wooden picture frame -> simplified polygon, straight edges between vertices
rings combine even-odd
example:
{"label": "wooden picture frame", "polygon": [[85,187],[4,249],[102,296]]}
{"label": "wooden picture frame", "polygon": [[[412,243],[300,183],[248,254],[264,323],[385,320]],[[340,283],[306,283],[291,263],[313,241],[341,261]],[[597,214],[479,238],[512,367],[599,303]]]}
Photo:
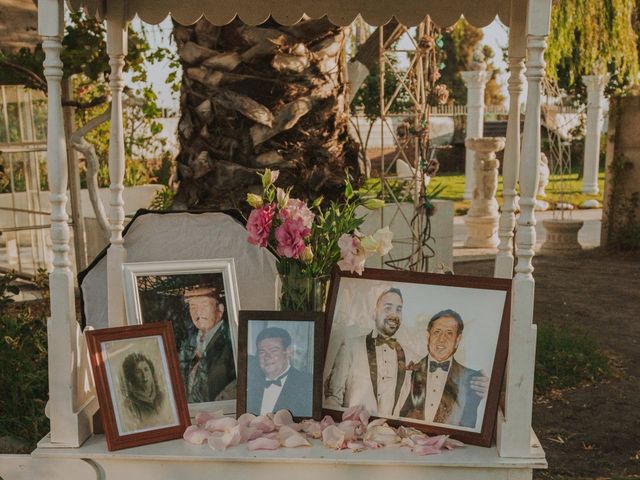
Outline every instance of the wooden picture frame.
{"label": "wooden picture frame", "polygon": [[86,337],[108,450],[115,450],[180,438],[190,424],[188,408],[178,366],[173,332],[168,322],[85,331]]}
{"label": "wooden picture frame", "polygon": [[479,277],[443,275],[375,269],[368,269],[360,276],[335,269],[332,278],[325,333],[325,362],[323,374],[323,414],[329,414],[338,419],[349,406],[363,405],[375,416],[387,418],[392,425],[406,425],[431,434],[447,434],[466,443],[490,447],[494,430],[508,349],[511,294],[511,280]]}
{"label": "wooden picture frame", "polygon": [[[236,410],[236,392],[238,313],[240,305],[234,258],[201,260],[123,263],[123,282],[127,318],[130,325],[169,320],[174,327],[179,364],[190,412],[193,417],[199,412],[222,409],[225,414],[234,414]],[[191,310],[194,296],[198,291],[212,298],[214,316],[219,315],[218,321],[222,326],[214,325],[209,331],[207,325],[198,325]],[[213,336],[205,332],[216,330]],[[204,342],[198,341],[203,336]]]}
{"label": "wooden picture frame", "polygon": [[[321,386],[323,353],[324,314],[319,312],[257,311],[240,311],[238,374],[238,396],[237,415],[248,412],[260,415],[263,407],[273,412],[283,409],[288,409],[296,419],[311,418],[320,419],[322,387]],[[288,362],[289,368],[284,364]]]}

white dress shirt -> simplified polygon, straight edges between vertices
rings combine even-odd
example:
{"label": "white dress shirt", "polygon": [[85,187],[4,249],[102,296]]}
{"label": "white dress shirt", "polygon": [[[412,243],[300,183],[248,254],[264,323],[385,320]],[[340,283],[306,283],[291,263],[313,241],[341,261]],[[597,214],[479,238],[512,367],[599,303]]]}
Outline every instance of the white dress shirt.
{"label": "white dress shirt", "polygon": [[377,375],[377,415],[388,416],[392,416],[395,404],[395,396],[398,368],[397,351],[385,344],[375,347],[376,351]]}
{"label": "white dress shirt", "polygon": [[287,379],[287,374],[290,368],[290,365],[288,365],[284,372],[278,376],[281,380],[281,385],[279,386],[272,384],[265,388],[263,394],[261,407],[260,411],[260,415],[265,415],[266,413],[273,412],[274,408],[282,390]]}
{"label": "white dress shirt", "polygon": [[[451,367],[451,357],[445,362],[449,364],[449,368],[446,372],[441,368],[437,368],[433,373],[428,369],[427,378],[427,389],[424,407],[424,419],[428,422],[433,422],[441,401],[442,396]],[[429,357],[427,367],[429,367],[429,363],[434,360]]]}

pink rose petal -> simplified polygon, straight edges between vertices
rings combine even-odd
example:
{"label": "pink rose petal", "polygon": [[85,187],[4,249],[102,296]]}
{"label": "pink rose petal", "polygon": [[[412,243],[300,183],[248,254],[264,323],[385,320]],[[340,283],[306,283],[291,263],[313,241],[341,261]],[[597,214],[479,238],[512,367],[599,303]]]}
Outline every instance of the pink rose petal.
{"label": "pink rose petal", "polygon": [[286,409],[282,409],[275,413],[273,420],[275,425],[278,426],[288,425],[293,423],[293,418],[290,412]]}
{"label": "pink rose petal", "polygon": [[203,428],[196,425],[188,426],[183,435],[184,440],[189,443],[199,445],[205,443],[210,436],[210,432]]}
{"label": "pink rose petal", "polygon": [[207,423],[207,421],[221,418],[225,417],[222,410],[218,410],[216,411],[208,411],[200,412],[196,415],[195,420],[196,424],[203,426]]}
{"label": "pink rose petal", "polygon": [[381,426],[386,424],[387,420],[383,418],[379,418],[372,421],[368,424],[368,429],[370,429],[376,427]]}
{"label": "pink rose petal", "polygon": [[440,450],[444,445],[448,437],[447,435],[441,435],[429,437],[425,435],[416,435],[412,437],[416,445],[432,446]]}
{"label": "pink rose petal", "polygon": [[322,427],[320,423],[314,420],[303,420],[300,425],[302,426],[302,431],[304,432],[312,438],[317,439],[321,438],[322,432]]}
{"label": "pink rose petal", "polygon": [[282,426],[278,434],[281,445],[285,447],[289,447],[310,446],[311,444],[299,433],[293,429],[287,426]]}
{"label": "pink rose petal", "polygon": [[401,438],[397,434],[395,430],[387,425],[380,425],[382,426],[369,427],[364,437],[365,441],[369,440],[379,444],[383,446],[390,446],[396,444],[400,445]]}
{"label": "pink rose petal", "polygon": [[210,431],[223,431],[227,429],[231,428],[237,425],[237,420],[231,417],[225,417],[221,418],[213,419],[206,421],[205,428]]}
{"label": "pink rose petal", "polygon": [[353,441],[356,437],[356,426],[355,422],[348,420],[349,421],[344,421],[337,425],[338,428],[344,432],[345,436],[345,441]]}
{"label": "pink rose petal", "polygon": [[229,439],[225,437],[224,432],[214,431],[208,438],[207,442],[210,448],[216,451],[224,451],[229,445]]}
{"label": "pink rose petal", "polygon": [[335,421],[334,420],[331,416],[327,415],[320,421],[320,424],[323,431],[326,427],[333,425],[335,425]]}
{"label": "pink rose petal", "polygon": [[466,445],[462,442],[454,439],[449,438],[445,441],[444,446],[444,448],[451,450],[458,447],[463,447]]}
{"label": "pink rose petal", "polygon": [[246,426],[250,426],[251,422],[257,417],[254,414],[250,413],[245,413],[241,415],[240,415],[237,420],[240,425]]}
{"label": "pink rose petal", "polygon": [[247,439],[247,441],[254,440],[262,436],[263,434],[262,430],[259,429],[254,427],[248,427],[249,435]]}
{"label": "pink rose petal", "polygon": [[348,448],[353,452],[358,452],[362,451],[366,449],[366,447],[364,443],[352,441],[351,442],[347,442],[347,448]]}
{"label": "pink rose petal", "polygon": [[334,425],[330,425],[322,431],[322,440],[324,445],[330,448],[339,450],[344,448],[345,442],[345,432],[341,430],[341,429]]}
{"label": "pink rose petal", "polygon": [[416,445],[412,448],[412,452],[418,455],[426,455],[437,454],[441,453],[441,449],[438,448],[434,446],[428,445]]}
{"label": "pink rose petal", "polygon": [[368,448],[372,449],[376,449],[381,447],[381,445],[374,441],[365,439],[363,442]]}
{"label": "pink rose petal", "polygon": [[279,448],[280,444],[279,440],[261,437],[247,443],[248,450],[252,451],[257,450],[274,450]]}
{"label": "pink rose petal", "polygon": [[265,433],[268,433],[274,431],[276,427],[274,422],[269,417],[265,416],[259,416],[250,422],[250,427],[256,428],[261,430]]}

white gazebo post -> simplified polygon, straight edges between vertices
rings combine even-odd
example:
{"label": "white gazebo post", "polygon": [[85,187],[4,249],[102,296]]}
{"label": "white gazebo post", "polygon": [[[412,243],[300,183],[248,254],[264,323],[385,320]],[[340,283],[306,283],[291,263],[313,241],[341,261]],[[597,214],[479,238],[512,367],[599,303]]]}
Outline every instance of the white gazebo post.
{"label": "white gazebo post", "polygon": [[107,19],[107,50],[111,71],[109,84],[112,98],[109,149],[109,173],[111,182],[110,187],[111,195],[110,200],[109,221],[111,233],[107,267],[108,302],[109,326],[121,326],[126,323],[122,282],[122,265],[126,260],[126,254],[122,232],[124,228],[125,213],[123,200],[125,160],[122,101],[124,82],[123,70],[125,54],[127,50],[127,25],[124,19],[124,6],[120,3],[112,3],[113,7],[118,5],[123,11],[118,15],[111,11]]}
{"label": "white gazebo post", "polygon": [[498,449],[501,457],[530,457],[532,453],[532,407],[536,338],[536,327],[533,323],[535,280],[534,282],[532,261],[536,241],[534,209],[535,205],[541,144],[540,126],[541,81],[544,75],[544,57],[550,25],[551,0],[529,0],[527,16],[527,52],[526,75],[528,86],[519,180],[521,189],[520,212],[517,223],[516,244],[517,262],[512,290],[510,340],[506,377],[505,418],[498,423]]}
{"label": "white gazebo post", "polygon": [[50,187],[51,216],[51,237],[53,253],[53,270],[49,275],[50,286],[51,316],[47,322],[48,340],[49,400],[47,408],[51,424],[50,445],[77,447],[91,434],[90,421],[81,406],[76,405],[78,396],[77,374],[81,348],[78,342],[79,330],[75,313],[74,277],[69,260],[70,242],[70,232],[66,210],[67,200],[68,170],[62,106],[62,89],[63,65],[60,57],[64,27],[63,15],[64,9],[63,0],[39,0],[38,5],[38,28],[43,40],[43,49],[45,54],[44,73],[47,83],[48,108],[47,143],[48,180]]}
{"label": "white gazebo post", "polygon": [[587,102],[587,112],[585,140],[582,192],[586,194],[599,194],[598,180],[600,145],[600,139],[603,125],[604,89],[608,79],[608,75],[586,75],[582,79],[587,88],[588,99]]}
{"label": "white gazebo post", "polygon": [[524,62],[526,45],[524,40],[526,12],[522,9],[516,9],[512,8],[509,35],[509,47],[508,51],[510,76],[508,81],[509,101],[509,114],[507,126],[506,142],[503,160],[503,203],[499,223],[499,242],[494,271],[494,276],[500,278],[512,278],[514,263],[513,241],[516,222],[515,212],[517,208],[516,187],[520,161],[520,98],[524,89]]}
{"label": "white gazebo post", "polygon": [[[484,110],[484,98],[485,86],[490,77],[490,73],[486,69],[486,64],[479,62],[474,63],[475,69],[468,71],[461,72],[462,78],[467,88],[467,113],[466,132],[465,139],[483,137]],[[467,147],[465,153],[465,180],[464,199],[471,199],[473,196],[474,180],[474,152]]]}

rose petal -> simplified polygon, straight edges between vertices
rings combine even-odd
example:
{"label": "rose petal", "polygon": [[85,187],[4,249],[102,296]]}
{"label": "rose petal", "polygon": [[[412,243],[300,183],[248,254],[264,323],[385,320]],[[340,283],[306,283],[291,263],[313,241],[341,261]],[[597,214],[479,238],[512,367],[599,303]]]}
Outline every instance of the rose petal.
{"label": "rose petal", "polygon": [[320,423],[314,420],[305,420],[301,422],[302,430],[310,436],[315,439],[319,439],[322,434],[322,427]]}
{"label": "rose petal", "polygon": [[429,437],[426,435],[414,435],[412,438],[417,446],[418,445],[432,446],[440,450],[444,445],[448,437],[447,435],[441,435]]}
{"label": "rose petal", "polygon": [[358,452],[362,451],[366,449],[366,446],[363,444],[365,443],[350,441],[352,442],[347,442],[347,448],[351,449],[353,453],[354,452]]}
{"label": "rose petal", "polygon": [[387,420],[383,418],[379,418],[372,421],[368,424],[368,429],[384,425],[386,425]]}
{"label": "rose petal", "polygon": [[265,433],[271,432],[275,430],[275,423],[269,417],[265,416],[259,416],[250,422],[250,427],[256,428],[261,430]]}
{"label": "rose petal", "polygon": [[335,449],[340,449],[344,448],[345,442],[345,432],[333,424],[323,430],[322,435],[322,440],[324,445],[330,448]]}
{"label": "rose petal", "polygon": [[350,407],[343,413],[342,417],[343,421],[350,420],[359,420],[360,413],[365,409],[362,405],[357,405],[355,406]]}
{"label": "rose petal", "polygon": [[381,447],[381,445],[374,441],[365,439],[363,442],[368,448],[372,449],[376,449]]}
{"label": "rose petal", "polygon": [[210,431],[224,431],[237,425],[237,420],[231,417],[225,417],[221,418],[213,419],[206,421],[205,428]]}
{"label": "rose petal", "polygon": [[276,426],[288,425],[293,423],[293,418],[290,412],[286,409],[282,409],[275,413],[273,420]]}
{"label": "rose petal", "polygon": [[279,432],[279,439],[282,446],[287,447],[312,446],[301,434],[294,430],[286,426],[282,426]]}
{"label": "rose petal", "polygon": [[188,426],[183,435],[184,440],[189,443],[199,445],[205,443],[210,436],[210,432],[203,428],[196,425]]}
{"label": "rose petal", "polygon": [[250,426],[251,422],[257,417],[254,414],[250,413],[245,413],[241,415],[240,415],[237,420],[240,425],[246,426]]}
{"label": "rose petal", "polygon": [[274,450],[280,447],[280,442],[276,439],[267,438],[263,437],[247,442],[248,449],[249,451],[258,450]]}
{"label": "rose petal", "polygon": [[438,448],[434,446],[428,445],[416,445],[412,448],[412,452],[418,455],[426,455],[437,454],[441,453],[441,449]]}
{"label": "rose petal", "polygon": [[225,437],[224,432],[217,431],[212,433],[207,440],[209,447],[216,451],[224,451],[229,445],[230,438]]}
{"label": "rose petal", "polygon": [[320,421],[320,424],[323,431],[326,427],[333,425],[335,425],[335,421],[334,420],[331,416],[327,415]]}
{"label": "rose petal", "polygon": [[356,428],[355,422],[349,420],[340,423],[336,426],[344,432],[345,436],[344,440],[348,442],[353,440],[357,437],[355,432]]}
{"label": "rose petal", "polygon": [[218,410],[216,411],[208,411],[200,412],[196,415],[195,420],[196,424],[203,426],[208,422],[206,421],[222,418],[225,416],[222,410]]}
{"label": "rose petal", "polygon": [[454,439],[448,438],[447,438],[444,444],[444,448],[451,450],[457,447],[463,447],[466,445],[462,442]]}
{"label": "rose petal", "polygon": [[372,427],[368,428],[364,438],[365,441],[369,440],[377,443],[383,446],[391,446],[395,444],[400,444],[401,438],[396,434],[395,430],[387,425],[383,425],[370,428]]}
{"label": "rose petal", "polygon": [[246,441],[254,440],[262,436],[263,434],[262,430],[252,427],[248,427],[249,435]]}

